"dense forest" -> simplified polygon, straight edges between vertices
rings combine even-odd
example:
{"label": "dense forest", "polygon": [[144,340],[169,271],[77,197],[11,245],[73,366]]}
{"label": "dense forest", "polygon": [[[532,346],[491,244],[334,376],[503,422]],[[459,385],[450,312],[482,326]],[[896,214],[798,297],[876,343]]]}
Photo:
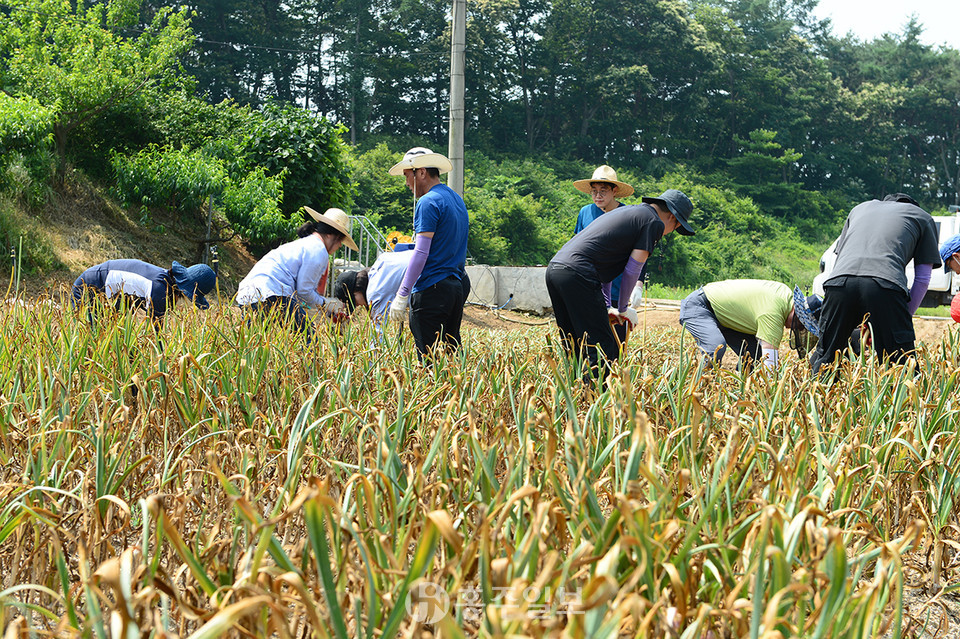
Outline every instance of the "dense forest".
{"label": "dense forest", "polygon": [[[960,53],[922,43],[922,25],[912,20],[898,31],[868,43],[836,34],[812,13],[817,0],[592,0],[574,3],[545,0],[480,0],[467,2],[466,117],[467,170],[465,198],[472,215],[471,256],[480,262],[521,264],[544,263],[569,234],[584,197],[569,186],[601,163],[612,164],[642,195],[674,186],[691,193],[702,232],[693,242],[668,242],[659,260],[663,281],[678,284],[731,276],[787,277],[814,264],[851,204],[894,191],[909,191],[933,213],[959,201],[960,184]],[[369,216],[385,230],[409,230],[411,201],[402,184],[384,171],[410,145],[446,148],[449,81],[450,6],[418,0],[247,0],[182,3],[130,0],[82,4],[61,0],[1,0],[0,16],[0,191],[41,211],[45,185],[63,180],[69,166],[97,181],[128,206],[164,206],[199,215],[212,196],[223,221],[261,249],[289,235],[300,205],[338,205]],[[9,240],[17,226],[7,219],[0,228]]]}

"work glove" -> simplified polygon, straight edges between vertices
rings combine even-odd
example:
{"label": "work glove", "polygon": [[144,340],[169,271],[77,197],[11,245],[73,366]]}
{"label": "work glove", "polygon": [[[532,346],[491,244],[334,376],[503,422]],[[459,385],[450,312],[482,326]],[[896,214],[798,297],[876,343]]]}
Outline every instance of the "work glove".
{"label": "work glove", "polygon": [[638,282],[638,283],[634,288],[632,292],[630,297],[629,306],[634,309],[640,309],[642,304],[643,294],[643,284]]}
{"label": "work glove", "polygon": [[396,322],[402,322],[406,320],[408,316],[409,300],[409,295],[403,296],[397,294],[394,298],[389,310],[389,320]]}
{"label": "work glove", "polygon": [[325,298],[322,306],[324,313],[328,316],[336,319],[347,314],[346,307],[341,300],[334,298]]}
{"label": "work glove", "polygon": [[625,311],[619,313],[620,317],[627,323],[628,329],[632,330],[632,329],[636,327],[638,323],[638,315],[636,310],[632,307],[628,307]]}

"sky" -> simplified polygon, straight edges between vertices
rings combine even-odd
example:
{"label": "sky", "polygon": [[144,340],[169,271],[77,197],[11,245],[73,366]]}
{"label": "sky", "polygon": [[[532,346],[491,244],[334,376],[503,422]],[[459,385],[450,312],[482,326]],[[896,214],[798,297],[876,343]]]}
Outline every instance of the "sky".
{"label": "sky", "polygon": [[945,45],[960,51],[960,1],[954,0],[851,0],[820,0],[814,14],[820,18],[832,18],[834,34],[841,36],[851,31],[862,40],[871,40],[888,32],[899,34],[914,12],[924,28],[923,42],[932,45]]}

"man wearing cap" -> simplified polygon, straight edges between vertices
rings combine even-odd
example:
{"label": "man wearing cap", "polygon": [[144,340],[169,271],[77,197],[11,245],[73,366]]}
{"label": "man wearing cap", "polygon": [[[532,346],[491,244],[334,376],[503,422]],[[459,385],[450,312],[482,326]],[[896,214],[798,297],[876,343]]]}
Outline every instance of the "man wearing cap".
{"label": "man wearing cap", "polygon": [[[618,180],[615,170],[607,165],[600,165],[589,179],[573,181],[573,186],[578,190],[592,196],[593,203],[583,206],[579,212],[575,227],[575,234],[580,232],[599,217],[624,205],[617,199],[628,197],[634,193],[634,188],[629,184]],[[642,288],[646,265],[645,265],[631,294],[630,306],[639,308],[642,297]],[[608,307],[612,305],[612,300],[619,299],[621,276],[617,276],[612,283],[610,292],[611,298],[607,300]],[[621,343],[626,341],[626,324],[619,323],[613,327]]]}
{"label": "man wearing cap", "polygon": [[334,297],[325,297],[318,288],[329,266],[330,257],[344,244],[356,252],[358,247],[350,235],[350,220],[345,212],[337,208],[329,208],[322,215],[305,205],[305,210],[313,220],[305,222],[298,232],[300,238],[273,249],[257,262],[240,284],[236,297],[237,304],[249,311],[267,315],[275,314],[290,322],[296,330],[310,334],[310,323],[304,305],[321,307],[328,316],[336,317],[345,312],[344,305]]}
{"label": "man wearing cap", "polygon": [[[944,271],[951,270],[956,275],[960,275],[960,234],[956,234],[945,241],[940,247],[940,256],[944,267]],[[960,322],[960,292],[951,300],[951,317],[956,322]]]}
{"label": "man wearing cap", "polygon": [[[611,318],[634,326],[637,321],[636,311],[629,307],[630,295],[651,252],[663,236],[675,230],[682,235],[694,235],[689,219],[693,205],[683,192],[671,188],[656,198],[645,197],[642,204],[622,207],[603,215],[567,242],[550,261],[545,277],[555,316],[565,346],[570,353],[578,357],[584,349],[592,374],[606,375],[606,368],[598,372],[598,345],[608,362],[618,359],[620,349],[610,324]],[[606,300],[612,280],[621,273],[623,278],[619,297],[608,311]]]}
{"label": "man wearing cap", "polygon": [[358,307],[366,307],[371,317],[378,326],[386,319],[392,302],[400,286],[413,254],[413,244],[397,244],[393,251],[386,251],[380,254],[372,266],[358,271],[346,271],[338,277],[334,290],[335,296],[344,303],[351,312]]}
{"label": "man wearing cap", "polygon": [[769,369],[775,369],[778,363],[779,346],[786,328],[791,330],[792,344],[801,358],[807,353],[806,331],[817,337],[819,332],[816,318],[819,314],[822,300],[817,296],[804,297],[798,286],[792,290],[783,283],[764,280],[742,279],[709,283],[687,296],[681,303],[679,322],[694,338],[699,349],[708,360],[719,365],[727,349],[732,348],[740,358],[740,369],[747,360],[758,359]]}
{"label": "man wearing cap", "polygon": [[186,268],[174,261],[169,270],[137,259],[119,259],[107,261],[89,268],[77,278],[72,289],[72,306],[77,309],[90,292],[101,295],[108,299],[117,298],[117,302],[126,297],[132,301],[132,308],[142,308],[152,320],[154,327],[160,329],[168,305],[181,298],[190,299],[199,309],[206,309],[210,305],[204,297],[216,288],[216,274],[208,265],[198,264]]}
{"label": "man wearing cap", "polygon": [[461,196],[441,182],[439,176],[450,171],[453,167],[447,158],[424,147],[418,147],[408,150],[402,160],[389,169],[389,174],[406,177],[406,185],[413,193],[416,201],[414,215],[415,246],[398,291],[391,304],[389,316],[392,321],[404,321],[409,316],[410,327],[420,356],[426,355],[440,343],[456,348],[461,344],[460,331],[467,288],[465,265],[469,224],[467,209]]}
{"label": "man wearing cap", "polygon": [[[821,337],[811,362],[813,372],[817,373],[822,365],[833,361],[837,352],[845,349],[853,329],[865,323],[871,331],[873,347],[879,357],[902,361],[906,354],[914,348],[915,335],[911,317],[920,305],[929,284],[932,268],[941,266],[936,224],[930,215],[905,193],[887,195],[883,200],[872,200],[859,204],[850,211],[836,246],[837,259],[831,277],[824,282],[824,300],[820,323]],[[911,259],[914,263],[914,283],[908,290],[905,269]]]}

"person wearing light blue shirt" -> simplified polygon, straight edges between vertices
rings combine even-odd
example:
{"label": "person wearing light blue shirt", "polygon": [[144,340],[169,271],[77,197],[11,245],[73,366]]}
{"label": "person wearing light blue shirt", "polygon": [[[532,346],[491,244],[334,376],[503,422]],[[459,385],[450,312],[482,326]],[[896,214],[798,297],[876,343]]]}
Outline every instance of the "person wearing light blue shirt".
{"label": "person wearing light blue shirt", "polygon": [[367,307],[371,317],[379,328],[387,318],[390,306],[400,286],[413,254],[413,244],[398,244],[394,249],[380,254],[372,266],[358,271],[346,271],[338,277],[334,291],[335,296],[351,310],[357,307]]}

